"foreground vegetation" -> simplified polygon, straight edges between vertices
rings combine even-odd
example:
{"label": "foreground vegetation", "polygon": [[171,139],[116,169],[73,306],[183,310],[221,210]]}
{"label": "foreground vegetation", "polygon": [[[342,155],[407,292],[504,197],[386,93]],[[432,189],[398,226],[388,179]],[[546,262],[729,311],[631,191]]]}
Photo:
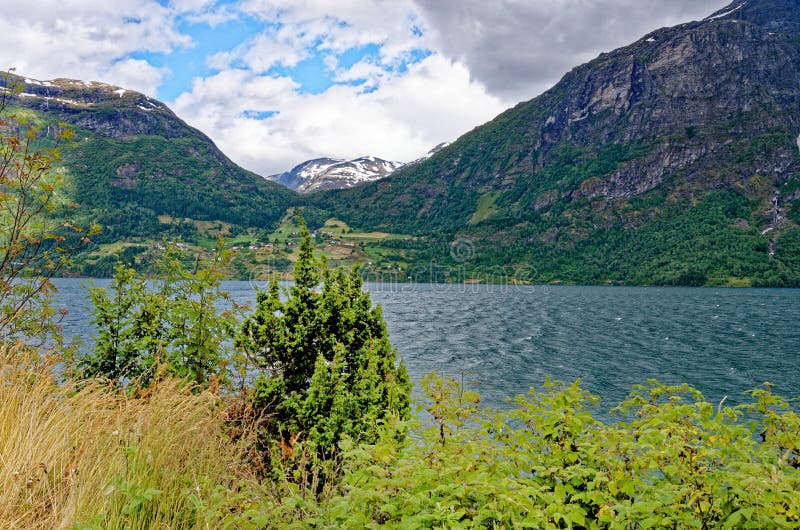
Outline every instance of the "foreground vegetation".
{"label": "foreground vegetation", "polygon": [[596,417],[598,399],[574,384],[546,382],[544,388],[516,398],[505,411],[483,409],[478,394],[455,379],[430,375],[421,382],[424,397],[415,419],[408,414],[409,384],[402,365],[397,369],[380,314],[361,288],[358,272],[332,271],[320,276],[306,231],[294,287],[282,297],[276,284],[258,295],[258,307],[237,326],[213,304],[219,283],[203,264],[150,284],[122,266],[108,292],[92,291],[99,339],[93,352],[33,348],[5,336],[0,353],[0,528],[147,529],[377,528],[796,528],[800,521],[800,419],[790,402],[772,393],[768,385],[751,392],[751,404],[735,407],[708,403],[698,391],[687,386],[663,386],[654,381],[637,388],[614,411],[617,420],[605,423]]}
{"label": "foreground vegetation", "polygon": [[424,380],[426,421],[382,421],[375,440],[368,444],[342,438],[337,459],[322,460],[302,442],[274,457],[268,477],[252,463],[253,436],[242,435],[238,400],[195,388],[178,379],[166,377],[131,395],[94,380],[79,384],[55,382],[49,365],[19,347],[3,347],[0,377],[0,528],[17,528],[355,528],[796,528],[800,522],[799,419],[785,401],[764,388],[752,392],[753,404],[737,408],[714,406],[689,387],[664,387],[653,382],[635,390],[621,406],[618,423],[603,424],[591,414],[595,398],[573,384],[548,383],[543,390],[518,397],[509,411],[481,410],[478,396],[451,379],[430,376]]}
{"label": "foreground vegetation", "polygon": [[162,380],[130,395],[97,380],[58,382],[54,376],[54,359],[45,359],[21,345],[3,345],[0,349],[0,362],[3,368],[0,378],[0,488],[0,528],[50,529],[65,528],[196,528],[200,520],[194,507],[195,497],[208,495],[214,485],[230,485],[235,478],[236,448],[225,439],[219,398],[209,392],[191,393],[185,382],[176,379]]}

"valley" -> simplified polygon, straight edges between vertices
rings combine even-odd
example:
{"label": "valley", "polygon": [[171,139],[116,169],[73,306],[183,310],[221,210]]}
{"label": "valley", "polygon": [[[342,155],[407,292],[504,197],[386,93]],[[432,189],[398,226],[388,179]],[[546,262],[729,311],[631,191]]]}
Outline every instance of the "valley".
{"label": "valley", "polygon": [[21,66],[0,76],[0,527],[41,529],[494,528],[603,529],[704,528],[800,528],[799,300],[800,276],[800,0],[737,0],[558,2],[258,2],[235,0],[49,3],[43,10],[11,0],[0,5],[13,60]]}
{"label": "valley", "polygon": [[[296,188],[301,194],[236,166],[205,135],[185,123],[161,103],[134,91],[101,83],[70,80],[39,81],[11,75],[7,81],[23,84],[8,110],[35,125],[42,147],[52,144],[60,123],[75,130],[73,142],[61,146],[64,203],[75,203],[76,223],[101,228],[90,247],[76,256],[70,274],[108,276],[118,258],[147,269],[148,251],[165,239],[178,239],[194,252],[216,248],[218,236],[230,250],[240,253],[230,277],[286,275],[294,258],[287,221],[299,209],[315,232],[320,247],[333,263],[360,263],[368,277],[390,276],[399,280],[636,285],[800,286],[800,114],[800,44],[797,40],[798,15],[766,0],[699,21],[653,31],[636,42],[576,67],[545,94],[519,104],[451,143],[439,146],[418,161],[404,165],[371,157],[352,160],[316,159],[269,178]],[[346,229],[334,229],[332,220],[339,220]]]}

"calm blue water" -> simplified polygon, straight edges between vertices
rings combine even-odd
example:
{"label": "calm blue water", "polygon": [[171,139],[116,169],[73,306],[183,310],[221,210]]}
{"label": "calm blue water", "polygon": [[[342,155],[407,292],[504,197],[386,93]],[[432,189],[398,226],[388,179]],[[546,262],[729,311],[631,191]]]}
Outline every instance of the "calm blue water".
{"label": "calm blue water", "polygon": [[[728,395],[730,404],[743,401],[743,392],[767,381],[774,383],[778,392],[788,397],[800,396],[800,290],[779,290],[595,287],[483,286],[409,284],[367,284],[374,302],[382,305],[392,340],[415,382],[431,370],[457,376],[466,370],[468,379],[479,381],[484,404],[502,406],[506,397],[525,392],[532,386],[541,387],[545,376],[570,382],[580,377],[583,387],[602,396],[604,409],[616,404],[627,395],[631,386],[654,377],[666,383],[690,383],[715,402]],[[57,304],[71,311],[63,323],[65,335],[89,338],[92,334],[82,280],[57,279]],[[225,288],[239,302],[255,303],[255,286],[247,282],[225,282]]]}

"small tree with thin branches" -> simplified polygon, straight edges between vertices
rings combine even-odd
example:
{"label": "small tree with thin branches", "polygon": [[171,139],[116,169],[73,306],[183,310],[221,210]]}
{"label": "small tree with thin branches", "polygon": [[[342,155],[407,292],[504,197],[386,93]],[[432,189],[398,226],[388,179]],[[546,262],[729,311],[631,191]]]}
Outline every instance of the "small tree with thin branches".
{"label": "small tree with thin branches", "polygon": [[68,205],[61,204],[58,195],[62,178],[52,165],[59,159],[59,144],[71,140],[73,131],[60,122],[51,148],[39,148],[39,127],[10,111],[10,102],[23,90],[23,85],[14,74],[5,73],[0,91],[0,341],[46,337],[54,328],[54,312],[47,300],[55,290],[50,280],[62,271],[76,245],[88,241],[88,234],[65,219],[63,210],[56,216],[56,211]]}

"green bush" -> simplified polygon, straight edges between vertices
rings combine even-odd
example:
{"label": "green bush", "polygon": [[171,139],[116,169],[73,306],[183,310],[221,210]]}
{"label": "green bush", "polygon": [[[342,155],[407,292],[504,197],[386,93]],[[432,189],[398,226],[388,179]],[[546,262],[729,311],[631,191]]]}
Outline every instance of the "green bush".
{"label": "green bush", "polygon": [[452,380],[430,376],[422,382],[428,396],[429,421],[417,425],[405,442],[398,442],[392,425],[387,425],[380,440],[370,447],[347,445],[348,464],[341,495],[318,507],[313,517],[320,527],[368,528],[797,528],[800,523],[800,419],[785,400],[771,393],[769,385],[752,392],[753,404],[734,408],[707,403],[698,391],[687,386],[665,386],[653,381],[639,387],[615,410],[620,414],[618,423],[602,423],[590,412],[598,400],[578,386],[547,382],[543,391],[516,398],[510,411],[489,411],[478,408],[479,397]]}
{"label": "green bush", "polygon": [[113,279],[108,289],[92,285],[90,292],[95,327],[98,333],[94,351],[79,358],[80,373],[85,377],[99,377],[115,381],[121,386],[135,380],[139,385],[147,386],[161,369],[171,376],[188,379],[201,387],[209,385],[213,379],[225,382],[229,377],[228,362],[234,357],[227,344],[232,338],[237,321],[235,304],[229,309],[218,309],[219,302],[230,301],[220,284],[226,259],[221,248],[212,261],[202,263],[198,260],[193,270],[186,270],[183,252],[168,244],[158,265],[160,278],[152,282],[120,262],[116,267]]}
{"label": "green bush", "polygon": [[[256,311],[243,323],[236,343],[264,372],[255,380],[254,405],[264,419],[261,428],[261,448],[269,452],[279,442],[285,454],[299,441],[309,442],[324,458],[337,453],[337,445],[344,437],[371,443],[376,440],[378,423],[392,416],[407,418],[409,410],[410,383],[405,368],[395,366],[396,352],[390,344],[380,308],[372,306],[369,294],[363,291],[358,267],[346,273],[343,269],[320,271],[320,265],[314,256],[311,236],[303,223],[302,241],[294,271],[294,284],[288,291],[288,298],[283,302],[277,282],[272,283],[269,290],[258,293]],[[316,290],[322,281],[321,293]]]}

